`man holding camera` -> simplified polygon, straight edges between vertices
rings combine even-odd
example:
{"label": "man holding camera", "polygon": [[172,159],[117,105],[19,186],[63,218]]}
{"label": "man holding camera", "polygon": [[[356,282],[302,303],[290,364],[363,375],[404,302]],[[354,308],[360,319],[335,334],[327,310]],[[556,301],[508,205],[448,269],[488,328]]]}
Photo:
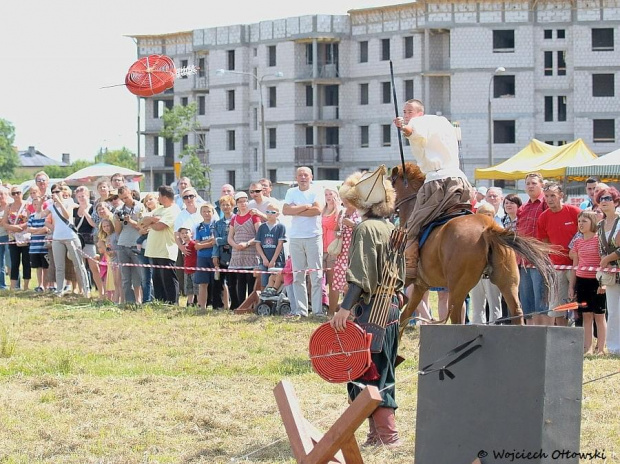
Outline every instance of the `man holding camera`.
{"label": "man holding camera", "polygon": [[124,203],[115,210],[114,217],[114,223],[115,231],[118,235],[118,249],[117,254],[121,269],[122,289],[127,303],[134,303],[141,304],[142,300],[142,271],[140,267],[132,266],[128,266],[125,264],[135,264],[140,265],[141,261],[136,241],[140,235],[139,228],[139,224],[143,209],[142,203],[133,199],[131,191],[128,187],[123,186],[118,189],[119,199]]}

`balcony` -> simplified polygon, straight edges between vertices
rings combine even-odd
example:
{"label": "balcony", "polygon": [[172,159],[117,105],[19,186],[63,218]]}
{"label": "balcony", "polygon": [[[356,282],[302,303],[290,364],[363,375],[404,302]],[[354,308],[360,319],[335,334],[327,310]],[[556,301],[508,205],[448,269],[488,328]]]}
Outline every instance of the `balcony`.
{"label": "balcony", "polygon": [[149,156],[147,155],[144,159],[144,169],[152,169],[150,168],[156,169],[165,167],[165,162],[164,157],[160,156],[152,156],[154,155]]}
{"label": "balcony", "polygon": [[202,77],[194,76],[194,90],[201,91],[208,91],[209,89],[208,81],[206,76]]}
{"label": "balcony", "polygon": [[174,156],[169,156],[147,155],[144,159],[144,169],[162,169],[168,167],[174,167]]}
{"label": "balcony", "polygon": [[319,109],[319,119],[325,121],[332,121],[339,120],[339,106],[325,106]]}
{"label": "balcony", "polygon": [[162,130],[163,126],[163,120],[159,118],[146,118],[145,125],[145,133],[158,133]]}
{"label": "balcony", "polygon": [[340,145],[318,145],[320,146],[311,145],[307,146],[303,146],[295,147],[295,164],[300,165],[337,166],[340,162],[339,157]]}

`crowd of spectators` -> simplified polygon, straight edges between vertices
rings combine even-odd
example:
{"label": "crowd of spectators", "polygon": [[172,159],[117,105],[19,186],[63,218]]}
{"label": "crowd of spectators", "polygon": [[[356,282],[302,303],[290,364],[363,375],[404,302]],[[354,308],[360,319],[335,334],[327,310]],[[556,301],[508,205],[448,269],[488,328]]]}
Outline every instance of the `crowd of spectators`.
{"label": "crowd of spectators", "polygon": [[[72,291],[89,297],[92,289],[115,303],[140,303],[156,300],[177,305],[182,294],[200,311],[238,308],[254,291],[277,292],[283,287],[290,300],[293,316],[334,314],[346,287],[347,258],[352,232],[360,218],[355,208],[340,199],[337,189],[319,188],[312,182],[312,171],[305,166],[296,170],[297,186],[290,188],[282,200],[271,197],[271,182],[266,179],[251,183],[248,192],[234,190],[234,186],[223,184],[220,197],[212,205],[200,197],[188,178],[178,179],[178,193],[166,185],[140,199],[140,194],[127,186],[121,173],[96,183],[96,196],[84,185],[73,191],[63,182],[50,185],[46,172],[38,172],[26,200],[19,186],[0,187],[0,289],[6,289],[6,268],[12,290],[29,289],[33,271],[36,276],[36,292],[51,291],[60,296]],[[549,257],[555,265],[617,266],[620,255],[620,228],[618,224],[619,191],[593,179],[586,180],[587,199],[578,207],[566,203],[562,185],[545,181],[539,173],[529,173],[525,179],[527,202],[515,194],[504,195],[500,187],[478,188],[471,207],[480,214],[486,214],[500,226],[554,245],[558,252]],[[594,271],[557,269],[557,287],[546,289],[539,271],[520,259],[520,299],[528,325],[566,325],[573,322],[586,328],[586,353],[620,352],[620,280],[617,273],[603,283]],[[502,316],[502,298],[498,289],[485,275],[471,292],[469,322],[482,324],[496,320]],[[576,312],[556,312],[552,309],[574,299],[585,304]]]}

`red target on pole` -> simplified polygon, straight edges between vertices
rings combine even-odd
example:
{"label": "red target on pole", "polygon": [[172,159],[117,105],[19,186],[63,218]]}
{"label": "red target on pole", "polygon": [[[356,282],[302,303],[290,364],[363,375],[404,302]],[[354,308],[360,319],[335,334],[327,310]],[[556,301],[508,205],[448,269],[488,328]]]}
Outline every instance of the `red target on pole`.
{"label": "red target on pole", "polygon": [[170,57],[163,55],[149,55],[138,60],[130,67],[126,75],[125,84],[129,91],[134,94],[139,96],[148,97],[158,94],[168,89],[173,87],[176,76],[176,69],[173,61]]}

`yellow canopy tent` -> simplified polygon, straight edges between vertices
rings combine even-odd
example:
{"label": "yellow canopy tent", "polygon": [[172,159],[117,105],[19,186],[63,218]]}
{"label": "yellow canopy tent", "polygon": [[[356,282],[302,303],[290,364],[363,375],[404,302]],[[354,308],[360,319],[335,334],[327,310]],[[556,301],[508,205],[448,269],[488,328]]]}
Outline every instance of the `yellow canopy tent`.
{"label": "yellow canopy tent", "polygon": [[562,146],[553,146],[533,139],[525,148],[509,159],[493,167],[475,170],[475,179],[495,179],[516,180],[523,179],[528,172],[539,172],[545,177],[563,177],[568,166],[579,164],[586,164],[596,159],[597,155],[593,153],[581,139]]}
{"label": "yellow canopy tent", "polygon": [[512,180],[516,180],[523,179],[527,173],[537,171],[541,165],[550,160],[562,147],[559,147],[547,144],[536,139],[532,139],[529,144],[516,154],[507,160],[497,165],[486,168],[481,168],[475,169],[475,179]]}

